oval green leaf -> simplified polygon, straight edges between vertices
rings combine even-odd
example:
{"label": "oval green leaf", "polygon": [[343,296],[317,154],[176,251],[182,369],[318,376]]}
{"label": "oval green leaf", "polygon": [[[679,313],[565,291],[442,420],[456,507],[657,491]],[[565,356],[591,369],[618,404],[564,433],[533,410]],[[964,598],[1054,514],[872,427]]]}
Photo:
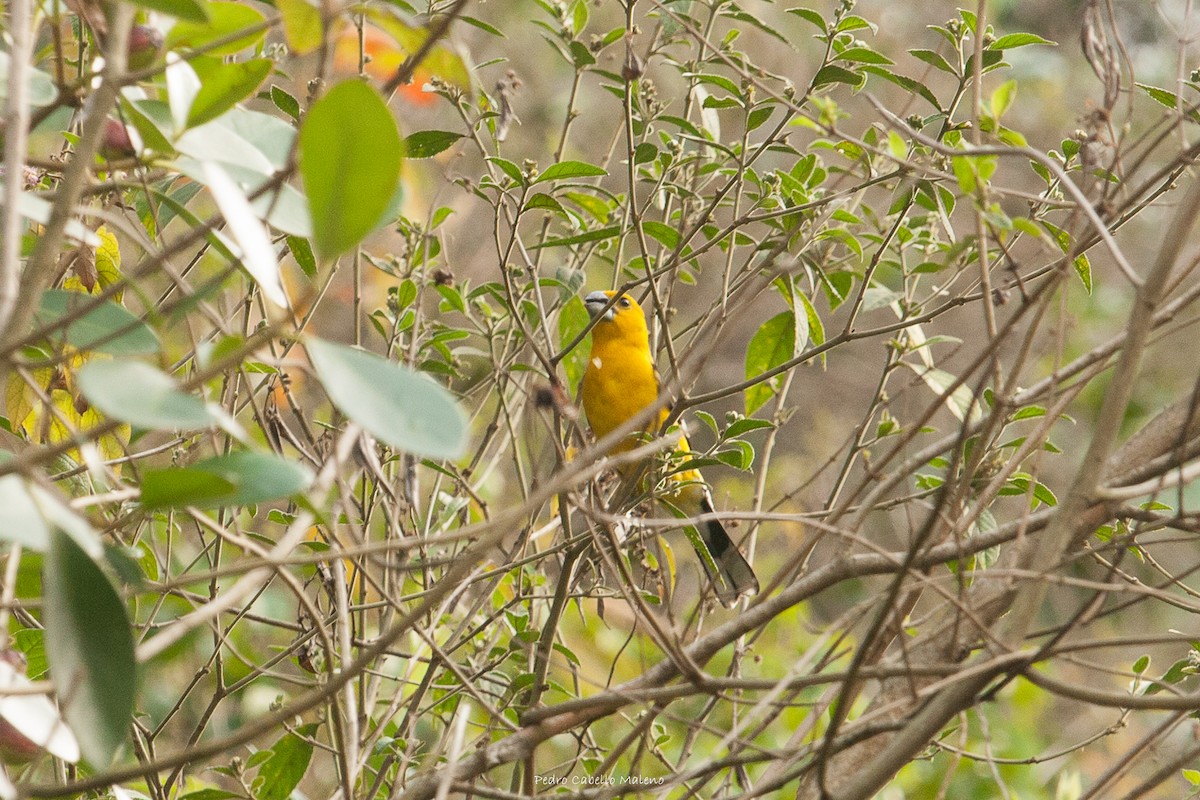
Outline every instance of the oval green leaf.
{"label": "oval green leaf", "polygon": [[56,330],[51,336],[80,350],[93,350],[114,355],[149,355],[159,352],[160,344],[155,332],[143,321],[123,307],[107,301],[80,315],[79,309],[95,303],[95,299],[80,292],[56,289],[43,292],[35,318],[38,326],[50,326],[70,316],[77,317],[64,328]]}
{"label": "oval green leaf", "polygon": [[200,508],[251,505],[291,496],[306,490],[314,477],[304,466],[268,453],[242,451],[204,460],[189,467],[146,471],[143,476],[141,500],[144,507],[151,508],[194,506]]}
{"label": "oval green leaf", "polygon": [[405,138],[405,156],[411,159],[422,159],[432,157],[446,150],[464,136],[461,134],[445,131],[430,130],[413,133]]}
{"label": "oval green leaf", "polygon": [[588,177],[603,176],[609,174],[606,170],[598,166],[578,161],[565,161],[552,165],[545,170],[532,182],[536,184],[547,181]]}
{"label": "oval green leaf", "polygon": [[199,429],[217,425],[221,421],[206,406],[200,398],[181,391],[171,377],[149,365],[138,361],[91,361],[78,372],[78,385],[91,405],[113,418],[147,429]]}
{"label": "oval green leaf", "polygon": [[93,767],[102,768],[109,764],[125,740],[132,717],[136,682],[133,638],[125,607],[111,583],[93,560],[67,534],[56,530],[52,535],[44,576],[45,645],[54,683],[66,718],[78,739],[82,753]]}
{"label": "oval green leaf", "polygon": [[333,259],[358,244],[379,222],[397,188],[401,163],[402,144],[394,118],[375,90],[359,80],[350,80],[336,86],[312,106],[300,132],[300,169],[308,199],[313,228],[313,245],[322,258]]}
{"label": "oval green leaf", "polygon": [[452,394],[425,375],[419,374],[371,353],[313,338],[306,341],[306,348],[320,381],[334,404],[352,420],[383,442],[408,453],[436,458],[455,458],[463,453],[466,443],[467,421]]}
{"label": "oval green leaf", "polygon": [[261,788],[256,788],[255,795],[256,800],[288,800],[308,769],[313,751],[311,740],[319,727],[315,722],[300,726],[296,731],[287,734],[274,744],[270,751],[270,755],[259,768],[256,783],[261,782]]}
{"label": "oval green leaf", "polygon": [[[765,322],[753,336],[748,346],[745,359],[745,377],[751,379],[783,363],[794,355],[796,323],[794,313],[790,310],[778,314]],[[745,389],[745,412],[748,417],[775,395],[775,379],[770,379]]]}

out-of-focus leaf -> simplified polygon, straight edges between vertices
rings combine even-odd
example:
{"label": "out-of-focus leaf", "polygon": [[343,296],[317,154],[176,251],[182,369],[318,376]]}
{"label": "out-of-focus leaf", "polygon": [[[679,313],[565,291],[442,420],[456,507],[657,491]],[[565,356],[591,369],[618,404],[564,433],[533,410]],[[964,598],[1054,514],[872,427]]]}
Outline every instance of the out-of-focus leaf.
{"label": "out-of-focus leaf", "polygon": [[[20,192],[18,200],[18,209],[21,216],[44,225],[49,221],[51,214],[51,205],[47,200],[27,192]],[[94,247],[98,246],[101,242],[98,236],[91,230],[76,220],[72,219],[67,221],[64,232],[67,237],[83,244]],[[5,184],[0,181],[0,196],[6,192]]]}
{"label": "out-of-focus leaf", "polygon": [[46,561],[44,605],[46,628],[46,647],[55,686],[66,717],[79,741],[84,756],[98,769],[107,766],[125,741],[132,716],[136,682],[133,637],[124,605],[111,583],[93,560],[65,533],[54,531]]}
{"label": "out-of-focus leaf", "polygon": [[302,465],[267,453],[240,451],[201,461],[188,467],[146,471],[143,476],[141,502],[147,508],[193,506],[204,508],[251,505],[287,497],[304,491],[312,481],[312,473]]}
{"label": "out-of-focus leaf", "polygon": [[[30,68],[28,72],[27,89],[27,102],[32,107],[44,107],[53,104],[59,95],[52,77],[41,70]],[[7,108],[8,75],[10,60],[8,52],[0,51],[0,113]]]}
{"label": "out-of-focus leaf", "polygon": [[0,540],[12,542],[37,551],[46,551],[50,545],[50,529],[36,504],[28,492],[23,479],[19,475],[11,474],[0,477]]}
{"label": "out-of-focus leaf", "polygon": [[188,127],[200,125],[219,117],[238,103],[252,96],[271,73],[274,64],[270,59],[258,58],[240,62],[226,63],[217,58],[197,57],[189,61],[202,84],[189,109],[186,122]]}
{"label": "out-of-focus leaf", "polygon": [[255,214],[242,192],[219,165],[211,163],[205,165],[206,181],[225,219],[227,225],[242,252],[242,264],[260,288],[264,297],[279,307],[286,308],[288,303],[274,249],[266,230]]}
{"label": "out-of-focus leaf", "polygon": [[375,90],[360,81],[346,81],[336,86],[313,105],[306,118],[300,136],[300,166],[313,224],[313,246],[324,259],[334,258],[353,247],[376,226],[389,204],[398,185],[402,145],[394,118]]}
{"label": "out-of-focus leaf", "polygon": [[[946,408],[958,419],[973,424],[980,419],[982,412],[969,387],[965,384],[960,384],[945,399]],[[914,365],[903,360],[902,363],[914,370],[930,389],[939,395],[944,395],[957,380],[955,376],[940,369]]]}
{"label": "out-of-focus leaf", "polygon": [[409,453],[437,458],[456,458],[464,451],[467,435],[466,418],[453,396],[430,378],[368,352],[310,337],[306,342],[306,348],[321,383],[335,405],[353,421],[387,444]]}
{"label": "out-of-focus leaf", "polygon": [[[79,350],[95,350],[115,355],[145,355],[157,353],[160,348],[158,337],[148,325],[128,310],[111,302],[103,301],[96,307],[77,317],[64,328],[56,330],[51,337],[64,341]],[[97,303],[89,296],[73,291],[52,289],[42,293],[40,306],[35,316],[38,326],[48,326],[69,316],[77,316],[79,308]]]}
{"label": "out-of-focus leaf", "polygon": [[206,46],[242,31],[247,34],[208,50],[204,53],[209,56],[231,55],[254,46],[265,37],[266,28],[264,15],[249,5],[228,0],[213,0],[203,5],[208,18],[205,22],[182,20],[172,27],[166,36],[165,49],[172,50],[182,48],[195,49]]}
{"label": "out-of-focus leaf", "polygon": [[132,0],[133,4],[143,8],[165,14],[181,20],[202,24],[208,21],[207,11],[204,4],[198,0]]}
{"label": "out-of-focus leaf", "polygon": [[295,54],[302,55],[312,52],[322,45],[324,29],[319,9],[304,0],[276,0],[275,4],[280,13],[283,27],[284,36],[290,50]]}
{"label": "out-of-focus leaf", "polygon": [[202,86],[199,78],[190,63],[182,59],[175,52],[168,52],[166,58],[167,64],[164,75],[167,88],[168,101],[174,134],[178,135],[186,130],[191,107]]}
{"label": "out-of-focus leaf", "polygon": [[62,719],[57,708],[45,695],[32,692],[34,686],[27,677],[17,672],[13,665],[0,659],[0,717],[34,745],[69,763],[77,763],[81,755],[77,739]]}
{"label": "out-of-focus leaf", "polygon": [[212,427],[221,421],[198,397],[182,392],[172,378],[146,363],[131,360],[109,361],[90,361],[80,369],[77,377],[79,386],[91,404],[111,417],[148,429],[176,429],[191,430]]}

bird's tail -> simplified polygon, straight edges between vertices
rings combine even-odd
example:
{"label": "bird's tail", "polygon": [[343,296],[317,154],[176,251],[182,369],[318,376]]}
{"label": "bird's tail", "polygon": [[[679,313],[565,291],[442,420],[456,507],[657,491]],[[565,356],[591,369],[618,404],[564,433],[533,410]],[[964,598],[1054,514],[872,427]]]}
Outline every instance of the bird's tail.
{"label": "bird's tail", "polygon": [[[698,556],[720,602],[727,607],[732,607],[741,596],[754,596],[759,590],[759,582],[751,566],[743,556],[718,519],[710,519],[697,524],[696,530],[708,553],[701,553],[697,547]],[[713,513],[713,508],[710,499],[706,496],[701,499],[701,510],[706,514]]]}

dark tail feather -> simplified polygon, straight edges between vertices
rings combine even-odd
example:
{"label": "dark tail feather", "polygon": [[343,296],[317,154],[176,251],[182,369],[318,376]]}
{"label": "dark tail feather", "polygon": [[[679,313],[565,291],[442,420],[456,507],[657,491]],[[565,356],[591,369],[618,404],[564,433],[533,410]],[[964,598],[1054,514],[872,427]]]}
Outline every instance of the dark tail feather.
{"label": "dark tail feather", "polygon": [[[698,524],[697,530],[708,550],[712,560],[699,553],[701,563],[721,603],[727,607],[734,605],[740,596],[754,596],[759,590],[759,582],[751,566],[743,556],[718,520],[709,520]],[[707,496],[700,504],[704,513],[712,513],[713,509]]]}

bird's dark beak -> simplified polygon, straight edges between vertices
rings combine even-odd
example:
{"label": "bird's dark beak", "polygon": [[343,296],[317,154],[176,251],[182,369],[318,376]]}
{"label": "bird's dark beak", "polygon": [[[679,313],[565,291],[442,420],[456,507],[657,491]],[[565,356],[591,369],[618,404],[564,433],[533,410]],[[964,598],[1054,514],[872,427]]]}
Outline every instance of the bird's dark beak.
{"label": "bird's dark beak", "polygon": [[[604,291],[595,291],[585,296],[584,301],[585,306],[590,316],[594,318],[601,315],[601,313],[609,303],[611,299]],[[614,310],[610,307],[602,315],[603,319],[610,322],[614,316]]]}

